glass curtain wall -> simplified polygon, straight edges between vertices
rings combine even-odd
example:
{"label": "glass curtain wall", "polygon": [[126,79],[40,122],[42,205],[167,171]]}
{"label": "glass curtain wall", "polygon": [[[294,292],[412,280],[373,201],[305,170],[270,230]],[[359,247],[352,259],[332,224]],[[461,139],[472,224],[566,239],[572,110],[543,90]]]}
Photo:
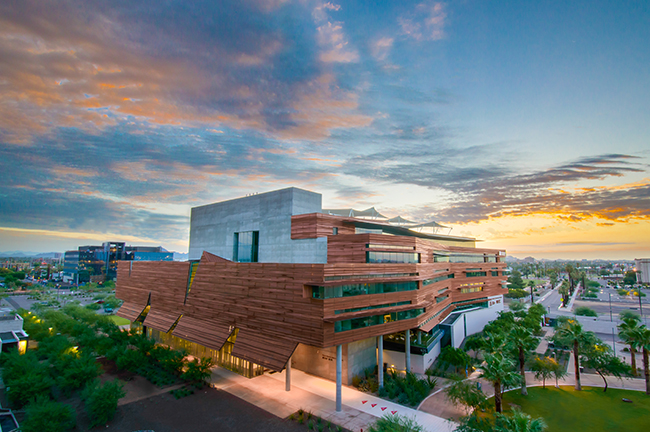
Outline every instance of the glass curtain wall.
{"label": "glass curtain wall", "polygon": [[164,333],[157,330],[148,328],[148,335],[158,342],[175,349],[185,349],[191,355],[195,357],[209,357],[218,365],[248,378],[252,378],[264,374],[264,367],[246,360],[233,356],[232,352],[238,331],[238,329],[235,329],[222,348],[218,351],[174,336],[170,333]]}

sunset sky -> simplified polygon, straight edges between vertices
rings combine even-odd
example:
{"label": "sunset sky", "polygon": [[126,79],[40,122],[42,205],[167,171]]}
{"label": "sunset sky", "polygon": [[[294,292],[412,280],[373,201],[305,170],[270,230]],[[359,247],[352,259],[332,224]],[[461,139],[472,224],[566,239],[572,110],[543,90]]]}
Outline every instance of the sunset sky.
{"label": "sunset sky", "polygon": [[174,251],[187,252],[190,207],[291,186],[322,192],[324,208],[374,206],[385,215],[437,221],[453,228],[452,234],[479,237],[483,247],[503,248],[516,257],[630,259],[650,256],[650,1],[545,1],[463,0],[444,2],[375,1],[243,0],[238,1],[4,0],[0,6],[0,251],[61,251],[104,241],[123,241],[137,245],[159,245]]}

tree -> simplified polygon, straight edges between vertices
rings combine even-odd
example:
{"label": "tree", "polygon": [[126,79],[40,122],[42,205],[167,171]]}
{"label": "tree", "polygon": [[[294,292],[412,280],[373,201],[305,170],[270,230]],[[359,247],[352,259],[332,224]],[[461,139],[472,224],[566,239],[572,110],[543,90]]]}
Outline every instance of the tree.
{"label": "tree", "polygon": [[41,432],[45,431],[52,432],[65,432],[75,427],[75,419],[74,412],[70,406],[50,400],[48,396],[38,396],[25,407],[26,418],[21,425],[22,432]]}
{"label": "tree", "polygon": [[569,288],[569,284],[565,281],[563,281],[558,290],[559,293],[562,297],[562,306],[566,307],[568,303],[570,291]]}
{"label": "tree", "polygon": [[545,381],[553,377],[553,373],[555,366],[557,363],[555,360],[549,357],[539,358],[541,357],[537,357],[533,360],[533,364],[531,365],[531,369],[534,373],[536,379],[541,379],[543,382],[543,388],[545,388]]}
{"label": "tree", "polygon": [[650,339],[650,330],[644,325],[633,331],[633,337],[636,347],[642,349],[643,361],[644,372],[646,387],[646,394],[650,396],[650,366],[649,361]]}
{"label": "tree", "polygon": [[551,285],[551,289],[554,289],[557,284],[559,279],[557,271],[553,270],[552,270],[549,275]]}
{"label": "tree", "polygon": [[527,395],[525,368],[526,356],[538,343],[537,339],[532,336],[532,331],[524,327],[514,327],[509,331],[507,338],[506,346],[516,352],[519,365],[519,369],[521,377],[521,395]]}
{"label": "tree", "polygon": [[453,346],[446,346],[442,351],[438,358],[439,361],[443,369],[447,369],[450,365],[454,367],[457,374],[461,370],[467,377],[467,369],[471,364],[471,359],[467,353],[461,349],[452,347]]}
{"label": "tree", "polygon": [[632,270],[626,272],[623,280],[623,284],[626,285],[634,285],[637,281],[636,273]]}
{"label": "tree", "polygon": [[82,396],[85,401],[86,410],[91,421],[91,428],[101,424],[105,424],[112,419],[117,408],[117,404],[120,398],[124,397],[125,393],[123,389],[123,385],[117,380],[104,383],[103,385],[96,381],[89,383],[84,391]]}
{"label": "tree", "polygon": [[528,286],[530,290],[531,305],[534,304],[534,293],[535,281],[530,280],[529,282],[528,280]]}
{"label": "tree", "polygon": [[640,326],[641,317],[635,314],[629,316],[628,314],[624,319],[621,313],[622,323],[618,325],[619,335],[624,342],[629,345],[631,356],[631,371],[633,376],[637,376],[637,370],[635,354],[636,353],[634,337],[636,333],[635,332]]}
{"label": "tree", "polygon": [[630,375],[630,367],[626,365],[623,361],[614,355],[610,346],[598,339],[595,344],[584,350],[584,359],[583,363],[585,366],[593,369],[600,375],[604,382],[605,386],[603,392],[607,391],[608,385],[605,374],[620,378],[625,375],[625,376]]}
{"label": "tree", "polygon": [[509,309],[513,312],[517,312],[524,311],[526,308],[525,304],[523,302],[519,301],[512,301],[509,305]]}
{"label": "tree", "polygon": [[540,418],[535,418],[535,419],[519,410],[513,410],[510,415],[496,414],[494,432],[544,432],[547,428],[546,423]]}
{"label": "tree", "polygon": [[49,367],[47,364],[40,362],[37,356],[33,351],[29,351],[21,356],[16,348],[2,354],[2,378],[7,388],[8,398],[16,408],[21,408],[31,400],[40,395],[44,395],[49,396],[53,383],[49,375]]}
{"label": "tree", "polygon": [[508,288],[511,289],[523,289],[525,285],[520,273],[518,270],[514,270],[508,278]]}
{"label": "tree", "polygon": [[557,332],[559,337],[568,341],[573,346],[573,350],[575,366],[575,389],[579,391],[582,389],[580,379],[580,344],[586,339],[586,334],[583,330],[581,324],[573,320],[569,320],[566,324],[561,327]]}
{"label": "tree", "polygon": [[502,392],[505,388],[510,387],[518,382],[520,378],[518,373],[514,371],[514,362],[500,353],[494,354],[486,354],[481,376],[491,382],[494,387],[495,393],[495,408],[498,413],[502,413]]}
{"label": "tree", "polygon": [[480,408],[484,408],[487,402],[486,396],[478,386],[476,382],[464,379],[460,376],[456,376],[452,378],[453,384],[446,388],[445,391],[447,399],[456,405],[463,405],[468,412],[470,412]]}

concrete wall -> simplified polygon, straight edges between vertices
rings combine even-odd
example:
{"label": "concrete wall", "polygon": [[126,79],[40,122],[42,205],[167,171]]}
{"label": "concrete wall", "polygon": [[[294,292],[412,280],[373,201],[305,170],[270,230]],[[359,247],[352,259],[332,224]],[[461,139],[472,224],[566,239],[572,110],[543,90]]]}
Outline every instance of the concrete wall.
{"label": "concrete wall", "polygon": [[348,382],[351,382],[353,377],[358,375],[362,375],[365,369],[376,366],[377,362],[376,338],[374,337],[347,344],[347,360],[348,368],[347,370]]}
{"label": "concrete wall", "polygon": [[[431,366],[440,353],[441,349],[439,340],[430,352],[424,355],[417,355],[411,354],[411,371],[418,374],[424,374],[426,370]],[[405,370],[405,353],[401,352],[386,350],[385,348],[384,353],[384,363],[387,363],[388,367],[393,367],[398,370]]]}
{"label": "concrete wall", "polygon": [[504,305],[503,298],[500,294],[499,296],[488,297],[488,308],[482,308],[463,313],[454,323],[451,327],[452,336],[451,337],[451,343],[453,347],[458,348],[467,336],[480,332],[488,322],[497,318],[499,312],[504,311]]}
{"label": "concrete wall", "polygon": [[[321,377],[334,381],[336,380],[336,347],[320,348],[302,344],[299,344],[292,357],[292,367],[299,370]],[[346,373],[348,365],[347,356],[347,345],[343,345],[342,370],[342,383],[348,386],[351,381]]]}
{"label": "concrete wall", "polygon": [[296,188],[288,188],[193,208],[191,212],[189,253],[189,260],[200,259],[202,252],[207,251],[229,260],[233,258],[234,232],[259,231],[259,262],[298,263],[327,263],[327,238],[291,240],[291,215],[320,212],[322,208],[322,198],[320,194]]}
{"label": "concrete wall", "polygon": [[[320,348],[299,344],[292,357],[292,367],[305,372],[334,381],[336,380],[336,347]],[[342,383],[349,386],[354,376],[362,374],[365,369],[376,365],[376,338],[370,338],[348,344],[344,344],[342,350]]]}

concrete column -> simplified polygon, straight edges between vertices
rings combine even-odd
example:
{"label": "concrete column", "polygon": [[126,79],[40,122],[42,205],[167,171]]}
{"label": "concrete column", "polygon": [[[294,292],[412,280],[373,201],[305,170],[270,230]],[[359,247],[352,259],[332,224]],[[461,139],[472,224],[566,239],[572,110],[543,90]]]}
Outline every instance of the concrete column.
{"label": "concrete column", "polygon": [[418,330],[417,333],[417,343],[419,344],[423,343],[421,341],[422,335],[422,331]]}
{"label": "concrete column", "polygon": [[341,413],[342,409],[342,345],[337,345],[336,350],[336,411]]}
{"label": "concrete column", "polygon": [[290,391],[291,389],[291,356],[286,363],[285,374],[285,379],[286,377],[285,384],[285,391]]}
{"label": "concrete column", "polygon": [[405,358],[406,372],[410,372],[411,370],[411,363],[410,342],[410,330],[406,330],[405,333]]}
{"label": "concrete column", "polygon": [[383,358],[383,335],[379,335],[377,339],[378,345],[378,358],[377,362],[378,366],[378,382],[379,388],[383,387],[384,385]]}

